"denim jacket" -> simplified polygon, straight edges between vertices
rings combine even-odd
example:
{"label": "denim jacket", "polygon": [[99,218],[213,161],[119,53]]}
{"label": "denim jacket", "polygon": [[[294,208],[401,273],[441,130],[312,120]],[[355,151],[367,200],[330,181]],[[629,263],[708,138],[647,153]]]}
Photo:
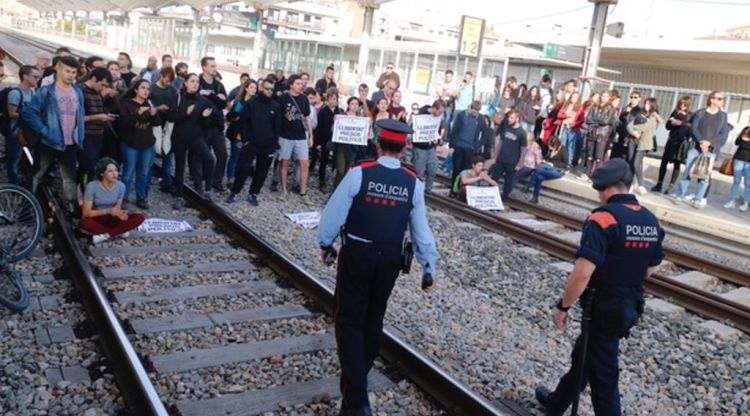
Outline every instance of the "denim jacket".
{"label": "denim jacket", "polygon": [[[55,84],[50,84],[39,89],[30,102],[22,108],[21,116],[31,129],[42,137],[42,143],[52,148],[59,150],[65,150],[65,145],[62,130],[60,111],[56,97],[55,90]],[[73,139],[78,146],[82,146],[84,139],[84,99],[83,94],[79,87],[74,85],[73,88],[78,98],[78,108],[76,116],[76,123],[73,133]]]}

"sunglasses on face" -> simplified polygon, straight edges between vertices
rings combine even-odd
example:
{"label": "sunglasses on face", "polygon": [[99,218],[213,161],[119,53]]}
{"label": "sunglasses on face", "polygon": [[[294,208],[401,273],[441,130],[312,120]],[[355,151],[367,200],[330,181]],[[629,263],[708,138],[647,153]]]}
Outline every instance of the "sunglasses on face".
{"label": "sunglasses on face", "polygon": [[267,91],[271,91],[271,93],[274,89],[274,87],[263,87],[263,90]]}

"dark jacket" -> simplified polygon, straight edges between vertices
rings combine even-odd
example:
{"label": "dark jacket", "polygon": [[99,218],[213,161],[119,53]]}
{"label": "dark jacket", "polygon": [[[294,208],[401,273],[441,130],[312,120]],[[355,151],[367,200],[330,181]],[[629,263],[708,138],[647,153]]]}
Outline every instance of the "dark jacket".
{"label": "dark jacket", "polygon": [[588,133],[601,137],[609,137],[615,127],[617,120],[615,113],[615,108],[610,106],[604,109],[598,106],[595,106],[589,109],[585,117],[585,122],[589,125]]}
{"label": "dark jacket", "polygon": [[154,145],[155,139],[153,132],[153,126],[157,126],[161,124],[161,120],[159,114],[152,116],[148,110],[138,115],[139,108],[144,107],[151,107],[148,101],[143,104],[139,104],[132,99],[124,98],[121,102],[121,111],[119,119],[119,137],[121,142],[133,148],[142,150]]}
{"label": "dark jacket", "polygon": [[536,106],[540,106],[539,100],[532,100],[528,101],[524,100],[519,100],[515,106],[515,110],[517,110],[521,116],[521,118],[524,122],[534,124],[539,113],[540,112],[532,107]]}
{"label": "dark jacket", "polygon": [[732,130],[732,126],[728,122],[727,112],[720,110],[718,114],[720,118],[719,125],[721,126],[715,134],[711,137],[701,137],[701,134],[698,128],[703,117],[706,113],[706,108],[702,108],[695,113],[690,120],[690,123],[693,137],[695,137],[697,141],[706,140],[710,141],[714,152],[718,153],[727,140],[729,132]]}
{"label": "dark jacket", "polygon": [[[746,141],[742,140],[742,136],[750,136],[750,126],[744,128],[740,134],[736,137],[735,143],[738,147],[733,157],[737,160],[741,160],[746,162],[750,162],[750,141]],[[746,188],[749,184],[745,184]]]}
{"label": "dark jacket", "polygon": [[[679,144],[687,138],[691,136],[692,131],[688,115],[680,113],[679,111],[673,111],[670,116],[665,126],[669,133],[668,142],[675,144]],[[672,123],[673,118],[683,123],[678,126]]]}
{"label": "dark jacket", "polygon": [[[203,117],[202,114],[205,108],[215,108],[206,98],[201,96],[197,93],[189,94],[183,91],[180,95],[179,105],[173,111],[172,118],[175,123],[172,138],[175,139],[188,141],[194,137],[207,141],[207,130],[212,122],[211,117]],[[190,105],[195,106],[192,112],[188,115],[187,110]]]}
{"label": "dark jacket", "polygon": [[331,140],[333,132],[332,127],[333,129],[335,115],[343,113],[343,112],[337,105],[332,111],[327,105],[323,105],[318,114],[318,122],[314,132],[314,145],[326,146],[327,143]]}
{"label": "dark jacket", "polygon": [[282,117],[282,113],[280,104],[272,98],[268,98],[261,93],[252,98],[245,107],[240,117],[241,133],[242,141],[253,147],[266,150],[272,150],[277,146],[281,127]]}
{"label": "dark jacket", "polygon": [[470,139],[472,144],[465,143],[466,138],[461,136],[464,130],[464,119],[467,117],[471,117],[469,114],[469,110],[464,110],[457,115],[452,128],[449,143],[450,148],[459,148],[457,147],[475,149],[485,125],[484,118],[481,114],[477,116],[478,122],[477,127],[473,133],[473,135]]}
{"label": "dark jacket", "polygon": [[[216,108],[214,109],[223,110],[227,105],[227,93],[223,84],[218,79],[214,79],[213,83],[209,84],[200,75],[199,80],[199,90],[211,90],[213,93],[204,97]],[[220,117],[212,117],[212,121],[211,126],[218,128],[222,131],[224,130],[224,123],[223,112]],[[218,94],[223,94],[224,98],[219,97]],[[215,110],[214,115],[219,114]]]}

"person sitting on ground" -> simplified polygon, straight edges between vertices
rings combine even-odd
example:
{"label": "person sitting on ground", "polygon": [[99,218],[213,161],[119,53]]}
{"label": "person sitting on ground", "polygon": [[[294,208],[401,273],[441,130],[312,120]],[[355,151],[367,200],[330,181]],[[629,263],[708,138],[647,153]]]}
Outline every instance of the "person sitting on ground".
{"label": "person sitting on ground", "polygon": [[529,202],[536,204],[539,202],[539,195],[541,191],[542,183],[546,180],[558,179],[564,176],[565,172],[568,167],[568,157],[567,148],[562,146],[558,136],[551,136],[548,142],[549,150],[545,163],[538,165],[532,174],[524,190],[524,194],[528,192],[533,185],[533,193]]}
{"label": "person sitting on ground", "polygon": [[452,191],[458,195],[458,199],[463,202],[467,202],[466,191],[466,185],[477,186],[498,186],[498,183],[490,177],[489,173],[484,168],[484,158],[480,156],[475,156],[472,160],[471,168],[461,171],[454,183]]}
{"label": "person sitting on ground", "polygon": [[524,159],[523,164],[513,177],[512,188],[515,189],[520,179],[530,177],[539,165],[542,163],[543,159],[541,148],[535,139],[533,132],[527,132],[526,139],[527,137],[527,151]]}
{"label": "person sitting on ground", "polygon": [[139,226],[146,219],[142,213],[128,213],[122,210],[122,203],[125,193],[125,184],[118,180],[119,164],[111,158],[105,157],[97,162],[95,170],[96,180],[89,182],[83,195],[82,217],[78,225],[81,229],[92,234],[92,243],[97,244],[117,236],[127,237],[129,232]]}

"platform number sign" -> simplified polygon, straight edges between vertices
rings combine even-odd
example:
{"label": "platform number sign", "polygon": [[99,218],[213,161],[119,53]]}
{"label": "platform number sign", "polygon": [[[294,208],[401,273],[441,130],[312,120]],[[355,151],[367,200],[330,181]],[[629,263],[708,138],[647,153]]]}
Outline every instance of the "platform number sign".
{"label": "platform number sign", "polygon": [[477,58],[480,56],[485,24],[485,20],[483,19],[467,16],[462,16],[460,35],[459,38],[458,53],[460,57]]}

